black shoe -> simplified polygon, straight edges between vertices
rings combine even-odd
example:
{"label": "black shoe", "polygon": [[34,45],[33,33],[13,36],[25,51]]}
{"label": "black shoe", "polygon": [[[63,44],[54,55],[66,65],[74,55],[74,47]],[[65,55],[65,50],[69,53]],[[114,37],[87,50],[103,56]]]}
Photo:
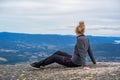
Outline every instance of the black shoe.
{"label": "black shoe", "polygon": [[33,68],[37,68],[37,69],[41,67],[38,65],[38,62],[33,62],[35,63],[30,64]]}

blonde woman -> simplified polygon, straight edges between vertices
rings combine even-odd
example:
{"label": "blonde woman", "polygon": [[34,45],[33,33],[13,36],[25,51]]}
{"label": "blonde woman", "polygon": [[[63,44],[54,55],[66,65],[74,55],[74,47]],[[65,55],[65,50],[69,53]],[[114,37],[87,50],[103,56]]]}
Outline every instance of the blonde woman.
{"label": "blonde woman", "polygon": [[96,65],[96,62],[93,55],[90,45],[89,41],[85,35],[84,34],[85,30],[85,26],[84,21],[80,21],[77,27],[76,28],[75,32],[76,32],[77,37],[77,41],[76,41],[77,43],[75,44],[74,53],[75,54],[71,55],[67,53],[61,51],[57,51],[52,55],[43,60],[40,60],[42,61],[32,63],[31,66],[35,68],[40,68],[41,66],[45,66],[47,65],[55,62],[62,65],[69,67],[77,67],[82,66],[84,70],[88,70],[91,68],[87,67],[86,66],[86,59],[85,61],[86,57],[87,52],[88,53],[94,65],[95,63]]}

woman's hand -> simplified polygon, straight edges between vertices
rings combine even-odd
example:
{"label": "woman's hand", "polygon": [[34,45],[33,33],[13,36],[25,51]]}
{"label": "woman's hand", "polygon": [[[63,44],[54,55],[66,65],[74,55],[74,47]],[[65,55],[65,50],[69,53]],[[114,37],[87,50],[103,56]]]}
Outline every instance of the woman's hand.
{"label": "woman's hand", "polygon": [[102,64],[102,62],[98,62],[95,64]]}
{"label": "woman's hand", "polygon": [[88,67],[83,67],[83,70],[90,70],[90,68]]}

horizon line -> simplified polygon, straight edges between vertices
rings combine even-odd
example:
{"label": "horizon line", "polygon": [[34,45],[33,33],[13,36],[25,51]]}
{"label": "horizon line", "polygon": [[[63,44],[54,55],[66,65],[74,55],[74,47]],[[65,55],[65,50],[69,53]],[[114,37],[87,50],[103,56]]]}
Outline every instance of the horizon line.
{"label": "horizon line", "polygon": [[[21,34],[34,35],[55,35],[68,36],[76,36],[75,34],[71,35],[73,34],[63,34],[53,33],[47,34],[49,33],[30,33],[18,32],[10,32],[4,31],[0,31],[0,33],[10,33],[17,34]],[[120,36],[112,36],[104,35],[106,36],[100,35],[85,35],[88,36],[92,36],[105,37],[120,37]]]}

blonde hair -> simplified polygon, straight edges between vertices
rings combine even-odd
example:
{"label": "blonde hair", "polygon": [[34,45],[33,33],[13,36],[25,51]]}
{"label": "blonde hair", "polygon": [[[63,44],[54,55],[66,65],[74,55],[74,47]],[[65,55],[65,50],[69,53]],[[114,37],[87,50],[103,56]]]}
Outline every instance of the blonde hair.
{"label": "blonde hair", "polygon": [[85,30],[85,26],[84,21],[80,21],[78,26],[77,26],[75,31],[77,35],[84,34]]}

